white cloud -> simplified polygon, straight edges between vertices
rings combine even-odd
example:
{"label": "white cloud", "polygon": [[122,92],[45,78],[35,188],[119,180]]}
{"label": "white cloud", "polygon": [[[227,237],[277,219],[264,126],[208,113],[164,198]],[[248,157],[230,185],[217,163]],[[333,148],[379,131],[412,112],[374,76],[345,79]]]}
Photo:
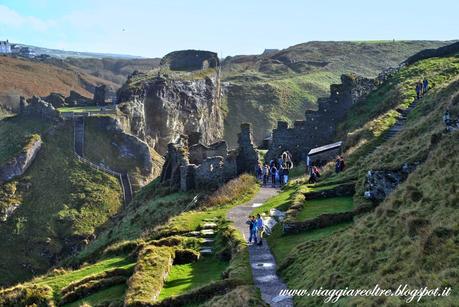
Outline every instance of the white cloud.
{"label": "white cloud", "polygon": [[4,5],[0,5],[0,24],[9,27],[18,28],[22,28],[26,27],[38,31],[43,32],[49,29],[55,25],[55,21],[51,20],[43,20],[33,16],[24,16],[11,9]]}

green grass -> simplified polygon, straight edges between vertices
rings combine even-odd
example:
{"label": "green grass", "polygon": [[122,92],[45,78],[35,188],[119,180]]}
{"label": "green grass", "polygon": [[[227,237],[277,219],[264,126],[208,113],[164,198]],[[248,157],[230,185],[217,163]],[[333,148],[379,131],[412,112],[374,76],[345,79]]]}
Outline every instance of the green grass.
{"label": "green grass", "polygon": [[111,269],[120,268],[124,268],[126,269],[131,268],[136,264],[132,260],[125,256],[120,256],[102,260],[93,264],[85,266],[77,270],[65,272],[65,273],[61,275],[51,276],[47,276],[40,278],[34,279],[32,283],[40,285],[47,285],[51,287],[56,293],[66,286],[73,282],[77,281],[85,277],[106,271]]}
{"label": "green grass", "polygon": [[332,213],[347,212],[353,209],[353,197],[335,197],[333,198],[327,198],[321,199],[307,200],[304,205],[302,210],[299,213],[296,218],[301,221],[317,217],[322,214],[328,213]]}
{"label": "green grass", "polygon": [[310,241],[328,237],[333,235],[337,231],[350,227],[351,223],[342,223],[335,225],[310,231],[306,231],[301,233],[285,235],[282,234],[282,228],[281,224],[277,224],[273,229],[271,235],[267,237],[267,240],[271,250],[278,264],[282,263],[282,262],[297,245]]}
{"label": "green grass", "polygon": [[204,219],[208,219],[221,218],[226,219],[227,214],[230,209],[236,206],[244,203],[250,200],[258,190],[259,186],[253,176],[243,175],[226,184],[214,193],[210,197],[204,205],[204,209],[190,211],[184,212],[170,220],[167,229],[177,231],[189,231],[194,230],[202,223]]}
{"label": "green grass", "polygon": [[101,107],[99,106],[95,106],[95,105],[93,106],[86,106],[68,107],[63,107],[56,109],[60,112],[72,112],[76,113],[93,112],[100,111]]}
{"label": "green grass", "polygon": [[220,260],[215,257],[204,257],[194,263],[179,265],[174,265],[171,270],[160,294],[159,300],[172,296],[179,295],[193,289],[204,285],[212,281],[221,279],[221,273],[225,270],[229,263]]}
{"label": "green grass", "polygon": [[117,179],[101,172],[95,171],[75,159],[73,153],[73,132],[70,124],[65,124],[51,135],[42,137],[43,145],[34,162],[22,177],[11,182],[15,189],[14,196],[21,200],[21,204],[13,216],[9,218],[7,222],[0,224],[0,249],[8,252],[0,253],[0,284],[4,283],[20,281],[31,277],[32,269],[36,274],[45,272],[51,264],[49,255],[65,253],[64,238],[69,239],[83,238],[91,234],[121,208],[121,188]]}
{"label": "green grass", "polygon": [[118,300],[116,301],[121,301],[124,299],[124,295],[126,291],[127,286],[123,284],[114,286],[104,289],[75,302],[69,304],[63,305],[66,307],[78,307],[82,305],[87,304],[92,306],[103,303]]}

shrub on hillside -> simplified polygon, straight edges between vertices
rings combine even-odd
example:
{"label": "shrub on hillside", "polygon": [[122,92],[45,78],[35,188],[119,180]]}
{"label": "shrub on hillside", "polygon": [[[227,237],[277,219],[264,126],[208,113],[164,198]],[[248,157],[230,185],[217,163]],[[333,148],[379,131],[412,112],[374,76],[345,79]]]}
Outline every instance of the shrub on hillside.
{"label": "shrub on hillside", "polygon": [[29,285],[27,286],[21,285],[12,288],[0,291],[0,306],[10,307],[23,306],[38,306],[36,307],[54,306],[52,298],[52,290],[49,286]]}
{"label": "shrub on hillside", "polygon": [[248,174],[244,174],[231,180],[224,185],[218,189],[213,193],[203,202],[202,207],[215,207],[231,203],[246,196],[254,191],[254,189],[256,186],[257,182],[256,178]]}

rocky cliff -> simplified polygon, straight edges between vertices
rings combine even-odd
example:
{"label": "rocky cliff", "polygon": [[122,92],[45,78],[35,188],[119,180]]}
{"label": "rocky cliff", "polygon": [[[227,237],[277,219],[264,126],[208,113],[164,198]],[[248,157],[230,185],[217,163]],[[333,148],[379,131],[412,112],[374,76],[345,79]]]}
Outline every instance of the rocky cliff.
{"label": "rocky cliff", "polygon": [[0,184],[2,184],[6,181],[10,180],[25,173],[28,167],[30,166],[41,147],[42,143],[41,139],[39,135],[32,135],[29,140],[23,149],[19,154],[3,165],[0,166]]}
{"label": "rocky cliff", "polygon": [[[125,130],[141,138],[161,154],[166,152],[168,144],[177,140],[181,134],[190,134],[194,132],[201,132],[202,140],[206,143],[211,143],[223,137],[223,117],[221,109],[221,93],[218,58],[215,53],[200,51],[192,51],[188,50],[174,52],[163,59],[161,69],[149,74],[134,73],[118,93],[119,110],[123,113],[122,120]],[[188,68],[185,63],[189,63]]]}

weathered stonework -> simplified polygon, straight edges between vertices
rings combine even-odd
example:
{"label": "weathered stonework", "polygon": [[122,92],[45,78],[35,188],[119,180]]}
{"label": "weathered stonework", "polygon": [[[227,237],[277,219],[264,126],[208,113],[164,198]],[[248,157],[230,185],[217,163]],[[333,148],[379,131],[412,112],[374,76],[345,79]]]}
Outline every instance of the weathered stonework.
{"label": "weathered stonework", "polygon": [[254,147],[252,138],[251,125],[247,123],[243,123],[245,124],[241,124],[241,131],[238,135],[238,146],[236,162],[237,162],[237,170],[239,174],[246,172],[247,173],[254,173],[255,169],[258,164],[259,160],[258,154]]}
{"label": "weathered stonework", "polygon": [[279,121],[277,128],[272,131],[272,140],[266,158],[269,160],[280,156],[283,151],[291,151],[294,161],[305,160],[306,156],[310,149],[324,145],[333,142],[336,130],[336,126],[345,116],[351,106],[364,98],[380,84],[389,74],[385,74],[375,79],[370,79],[354,75],[341,75],[342,84],[334,84],[330,86],[330,98],[321,98],[318,102],[319,107],[317,111],[306,110],[304,121],[296,121],[293,127],[289,128],[287,122]]}
{"label": "weathered stonework", "polygon": [[34,95],[32,98],[26,101],[22,96],[20,102],[20,110],[22,115],[39,117],[44,119],[53,120],[59,120],[59,112],[49,103],[45,101],[41,98]]}
{"label": "weathered stonework", "polygon": [[240,136],[240,147],[236,150],[229,151],[226,142],[222,141],[206,146],[199,142],[199,134],[193,134],[192,140],[182,135],[178,142],[169,144],[161,176],[161,183],[170,187],[184,191],[195,189],[214,189],[220,186],[244,172],[253,173],[258,160],[258,156],[251,142],[251,133],[249,125],[242,125],[242,130]]}

